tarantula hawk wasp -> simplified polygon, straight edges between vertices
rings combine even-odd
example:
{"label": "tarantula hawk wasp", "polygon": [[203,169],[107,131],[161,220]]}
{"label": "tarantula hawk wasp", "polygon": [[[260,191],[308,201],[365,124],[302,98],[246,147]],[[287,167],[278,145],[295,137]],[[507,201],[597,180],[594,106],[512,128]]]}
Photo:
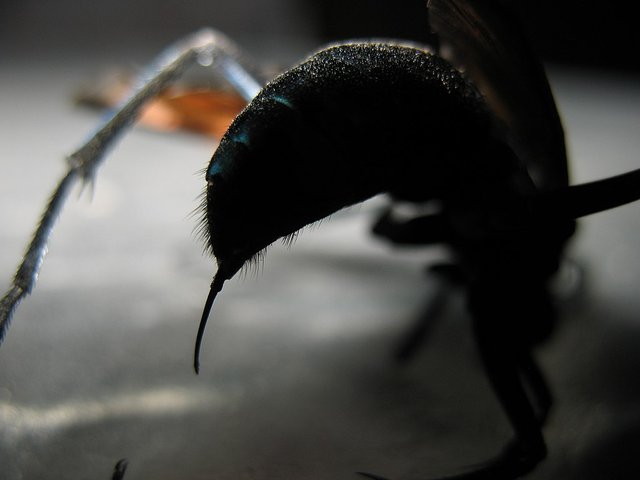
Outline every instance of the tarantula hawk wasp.
{"label": "tarantula hawk wasp", "polygon": [[[385,213],[376,224],[374,232],[396,244],[449,244],[467,293],[477,343],[488,379],[514,430],[515,438],[498,456],[476,469],[451,479],[513,479],[532,471],[547,451],[541,430],[552,401],[546,383],[533,357],[532,348],[551,333],[555,314],[547,284],[558,268],[566,242],[574,232],[574,219],[640,199],[640,170],[588,184],[569,186],[563,130],[545,74],[523,37],[517,21],[499,2],[464,0],[428,0],[430,22],[443,48],[437,54],[422,46],[399,42],[358,42],[333,45],[317,53],[262,87],[248,72],[232,42],[216,32],[202,31],[167,52],[152,68],[158,72],[142,86],[87,144],[69,156],[69,170],[55,191],[9,291],[0,303],[0,338],[6,333],[13,311],[34,286],[51,229],[73,182],[91,180],[108,145],[134,120],[140,108],[193,62],[214,63],[250,103],[228,127],[207,169],[202,232],[218,264],[197,333],[194,367],[199,370],[198,356],[207,318],[222,285],[269,245],[338,210],[383,192],[395,199],[420,204],[437,200],[441,210],[402,222]],[[375,474],[360,473],[372,479],[382,479]],[[378,132],[375,143],[369,140],[373,131]]]}

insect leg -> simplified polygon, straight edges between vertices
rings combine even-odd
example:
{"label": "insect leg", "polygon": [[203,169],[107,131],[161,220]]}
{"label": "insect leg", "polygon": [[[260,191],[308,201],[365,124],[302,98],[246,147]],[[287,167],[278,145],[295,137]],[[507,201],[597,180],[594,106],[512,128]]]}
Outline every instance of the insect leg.
{"label": "insect leg", "polygon": [[143,106],[179,76],[190,66],[198,62],[207,65],[219,64],[221,70],[231,84],[244,96],[253,96],[259,88],[259,83],[244,68],[240,61],[237,50],[226,37],[210,29],[204,29],[169,47],[153,62],[139,81],[139,86],[117,111],[110,116],[85,144],[67,157],[68,169],[53,192],[13,279],[11,287],[0,300],[0,345],[5,336],[14,312],[19,304],[34,288],[46,251],[48,241],[55,223],[73,186],[79,180],[85,184],[91,183],[108,149],[119,136],[134,122]]}
{"label": "insect leg", "polygon": [[[524,354],[516,347],[495,336],[503,334],[494,322],[483,322],[481,318],[476,318],[476,335],[482,359],[493,389],[516,433],[516,438],[508,444],[501,454],[476,469],[459,475],[449,476],[437,480],[513,480],[531,471],[546,455],[546,448],[540,427],[544,416],[538,416],[529,400],[521,378],[531,374],[530,367],[534,366],[537,372],[528,378],[534,385],[537,381],[532,379],[539,374],[543,384],[542,377],[529,354]],[[358,472],[358,474],[373,480],[388,480],[372,473]]]}
{"label": "insect leg", "polygon": [[444,242],[448,239],[448,227],[442,215],[438,214],[433,214],[417,216],[406,220],[400,220],[394,217],[392,209],[388,209],[380,216],[372,228],[372,232],[376,235],[384,238],[394,244],[401,245],[425,245]]}
{"label": "insect leg", "polygon": [[420,347],[426,342],[436,323],[441,317],[447,305],[448,300],[453,290],[465,283],[464,273],[458,264],[448,262],[431,265],[426,269],[426,273],[432,281],[431,295],[426,306],[405,335],[398,344],[394,354],[395,359],[402,364],[411,360]]}
{"label": "insect leg", "polygon": [[[395,349],[394,356],[397,361],[404,363],[409,361],[425,341],[434,326],[435,322],[441,315],[446,305],[449,295],[456,285],[464,281],[459,266],[450,263],[430,266],[427,272],[434,280],[434,284],[428,304],[418,317]],[[403,220],[395,218],[391,207],[381,215],[372,228],[373,233],[397,245],[425,245],[444,242],[448,239],[449,233],[448,225],[441,214],[420,215],[415,217]]]}
{"label": "insect leg", "polygon": [[537,417],[540,425],[544,424],[546,420],[553,403],[553,397],[542,372],[532,355],[529,352],[521,356],[520,360],[522,376],[530,390],[534,398],[533,399],[537,408]]}
{"label": "insect leg", "polygon": [[[515,439],[509,443],[500,455],[477,470],[451,478],[456,480],[497,479],[512,480],[530,472],[546,455],[546,447],[541,430],[541,423],[545,416],[550,404],[544,406],[544,397],[550,402],[550,396],[540,373],[531,357],[527,347],[514,343],[502,329],[503,321],[496,322],[480,316],[475,318],[475,332],[482,360],[493,390],[505,412],[515,432]],[[535,393],[540,396],[542,415],[537,414],[528,396],[523,381],[523,377],[529,381]]]}
{"label": "insect leg", "polygon": [[[509,344],[509,339],[505,340],[495,336],[501,334],[495,323],[487,325],[476,317],[476,335],[482,359],[493,389],[517,435],[497,457],[485,463],[478,468],[461,474],[442,478],[437,480],[513,480],[531,471],[546,455],[546,447],[540,429],[550,403],[544,409],[544,393],[539,400],[541,404],[542,414],[537,414],[527,395],[523,382],[523,377],[529,381],[535,394],[539,395],[540,382],[545,387],[541,390],[548,393],[546,398],[551,401],[542,376],[529,353],[523,354],[520,349]],[[358,472],[362,476],[375,480],[387,480],[375,474]]]}
{"label": "insect leg", "polygon": [[123,480],[126,471],[128,466],[128,463],[126,459],[121,459],[115,465],[111,480]]}
{"label": "insect leg", "polygon": [[419,347],[423,345],[430,335],[437,321],[441,316],[446,305],[450,293],[453,287],[445,278],[436,278],[427,304],[401,339],[394,352],[394,357],[397,362],[404,364],[410,361],[418,351]]}
{"label": "insect leg", "polygon": [[[551,398],[541,373],[530,354],[529,346],[521,342],[511,329],[517,329],[513,322],[510,309],[513,305],[508,299],[501,305],[498,298],[487,295],[494,288],[482,289],[471,290],[470,307],[474,320],[475,334],[483,363],[492,387],[510,422],[515,431],[515,439],[507,445],[501,454],[478,468],[462,474],[446,477],[446,480],[513,480],[530,472],[546,455],[546,448],[541,429],[541,425],[549,409]],[[523,381],[527,381],[533,392],[541,412],[537,414],[529,398]],[[358,472],[362,476],[375,480],[387,480],[382,477],[368,473]]]}

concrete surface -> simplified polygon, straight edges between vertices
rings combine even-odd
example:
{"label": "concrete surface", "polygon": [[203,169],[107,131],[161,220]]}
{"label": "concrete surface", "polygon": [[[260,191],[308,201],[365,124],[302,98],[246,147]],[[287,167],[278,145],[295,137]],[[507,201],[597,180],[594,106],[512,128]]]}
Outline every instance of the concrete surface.
{"label": "concrete surface", "polygon": [[[375,203],[354,209],[303,233],[293,248],[273,247],[259,273],[230,283],[218,301],[206,335],[200,377],[190,369],[194,337],[214,266],[192,233],[195,223],[189,215],[204,184],[196,173],[206,165],[215,144],[187,134],[166,136],[136,129],[117,147],[100,173],[92,202],[86,194],[70,202],[56,229],[35,294],[21,305],[0,355],[0,468],[2,479],[107,479],[116,461],[126,456],[131,464],[125,479],[352,479],[360,469],[402,480],[423,479],[457,472],[498,452],[511,433],[484,380],[475,352],[461,295],[455,293],[431,338],[411,364],[401,368],[391,361],[393,346],[428,302],[434,285],[422,273],[424,263],[441,252],[393,251],[367,237]],[[585,220],[570,255],[586,271],[586,281],[578,294],[562,302],[563,320],[553,340],[538,352],[558,401],[545,431],[551,454],[530,479],[637,479],[640,448],[640,317],[639,274],[640,205],[635,204]],[[68,96],[100,63],[100,59],[41,57],[36,61],[4,58],[0,68],[0,288],[5,289],[55,178],[62,172],[62,158],[98,123],[95,114],[72,107]],[[575,182],[618,173],[640,166],[640,82],[597,72],[555,71],[552,79],[566,124]]]}

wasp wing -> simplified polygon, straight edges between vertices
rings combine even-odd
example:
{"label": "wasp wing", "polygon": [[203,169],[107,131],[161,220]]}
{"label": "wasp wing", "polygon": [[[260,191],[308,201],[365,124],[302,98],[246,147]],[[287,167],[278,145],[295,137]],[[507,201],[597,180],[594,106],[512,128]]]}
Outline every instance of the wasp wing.
{"label": "wasp wing", "polygon": [[533,52],[524,35],[521,23],[514,13],[497,1],[475,0],[428,0],[430,26],[439,37],[442,55],[463,71],[478,88],[485,98],[490,108],[505,128],[505,136],[510,145],[525,162],[534,181],[541,188],[554,188],[567,186],[568,176],[563,128],[543,66]]}

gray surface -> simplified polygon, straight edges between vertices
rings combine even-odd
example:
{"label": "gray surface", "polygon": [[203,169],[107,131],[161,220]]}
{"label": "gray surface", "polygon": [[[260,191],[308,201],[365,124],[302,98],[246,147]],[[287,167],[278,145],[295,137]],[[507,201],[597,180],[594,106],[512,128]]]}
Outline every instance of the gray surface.
{"label": "gray surface", "polygon": [[[214,266],[191,233],[195,222],[189,217],[203,184],[195,173],[205,165],[215,145],[188,135],[163,136],[137,129],[123,141],[100,172],[93,201],[71,202],[57,227],[36,292],[19,309],[0,355],[0,462],[3,479],[106,479],[116,459],[127,457],[132,463],[126,479],[352,479],[356,470],[366,470],[407,480],[451,473],[497,452],[510,433],[479,368],[461,298],[456,295],[429,342],[412,364],[400,369],[390,361],[391,349],[426,304],[432,284],[422,274],[422,263],[439,252],[394,252],[371,240],[366,234],[374,205],[362,207],[303,233],[294,248],[273,247],[260,274],[231,282],[219,299],[205,339],[201,376],[191,372],[192,341]],[[636,478],[640,451],[640,389],[636,380],[640,359],[640,299],[638,295],[640,205],[632,205],[586,220],[571,252],[588,275],[582,292],[562,305],[563,320],[554,339],[539,352],[558,400],[546,431],[551,457],[530,479]],[[94,115],[71,107],[68,94],[91,71],[96,60],[44,58],[40,63],[5,59],[0,70],[0,285],[4,290],[55,178],[62,170],[60,159],[97,123]],[[576,182],[637,168],[640,148],[640,88],[637,80],[585,72],[556,72],[552,79],[565,117]]]}

